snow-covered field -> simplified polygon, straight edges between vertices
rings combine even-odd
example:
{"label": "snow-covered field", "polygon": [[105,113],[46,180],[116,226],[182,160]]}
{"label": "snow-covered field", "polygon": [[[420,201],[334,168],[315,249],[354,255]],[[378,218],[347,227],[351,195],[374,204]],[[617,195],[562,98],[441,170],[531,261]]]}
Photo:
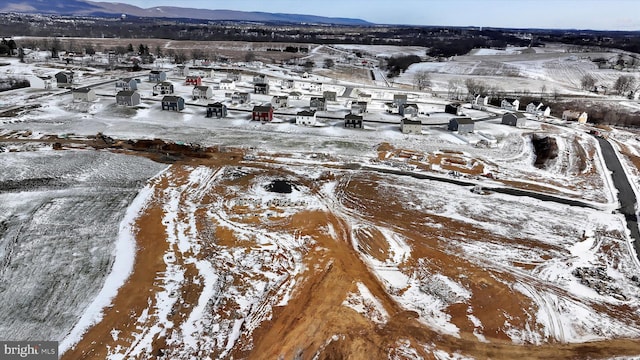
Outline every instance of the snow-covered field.
{"label": "snow-covered field", "polygon": [[43,146],[37,151],[6,153],[0,154],[0,230],[0,305],[3,315],[0,324],[0,339],[49,339],[61,341],[78,320],[78,317],[100,292],[111,269],[123,257],[134,257],[130,248],[125,254],[116,250],[116,240],[121,230],[119,225],[130,203],[149,178],[166,166],[145,159],[103,152],[79,150],[52,151]]}
{"label": "snow-covered field", "polygon": [[[631,315],[640,309],[640,286],[631,279],[639,267],[622,216],[610,213],[617,208],[616,193],[595,139],[587,134],[589,127],[529,120],[523,129],[500,125],[501,109],[465,110],[476,122],[474,134],[462,135],[447,131],[446,100],[419,91],[407,91],[409,100],[418,104],[423,135],[404,135],[399,128],[401,116],[387,105],[400,90],[315,76],[304,78],[274,64],[245,70],[235,90],[251,92],[253,72],[270,76],[271,95],[255,95],[248,104],[233,104],[225,91],[216,88],[225,75],[224,71],[202,80],[214,89],[212,100],[191,100],[191,89],[175,71],[168,75],[178,94],[188,101],[182,113],[162,111],[144,71],[136,74],[108,73],[98,69],[82,69],[79,83],[93,85],[99,99],[90,103],[74,102],[65,90],[17,90],[0,93],[0,111],[20,103],[40,107],[0,119],[0,220],[0,295],[1,303],[0,339],[64,339],[61,350],[72,350],[89,328],[109,312],[109,305],[134,267],[135,219],[153,205],[163,209],[159,226],[164,227],[161,260],[152,295],[139,312],[131,308],[131,322],[108,329],[106,358],[153,357],[161,337],[168,358],[233,357],[267,346],[250,337],[270,321],[278,325],[280,310],[288,307],[305,284],[334,265],[321,255],[333,251],[326,238],[341,241],[370,274],[343,281],[336,303],[382,328],[391,323],[398,308],[413,312],[424,327],[450,339],[447,346],[417,338],[397,337],[390,353],[414,359],[426,352],[442,358],[458,356],[452,344],[471,333],[480,346],[501,338],[517,344],[571,343],[640,336],[640,323]],[[590,61],[555,49],[529,54],[523,47],[503,50],[481,49],[448,62],[415,64],[395,81],[410,84],[417,70],[431,71],[436,91],[445,91],[449,79],[473,76],[512,91],[539,90],[542,85],[577,94],[580,76],[591,72],[602,82],[614,81],[620,72],[596,69]],[[169,141],[244,150],[245,162],[236,158],[223,165],[200,163],[166,166],[141,157],[96,150],[68,140],[81,140],[100,132],[117,140],[160,138]],[[395,168],[450,179],[452,166],[463,180],[490,187],[513,187],[585,201],[592,209],[500,194],[473,194],[468,186],[381,173]],[[336,91],[339,97],[321,112],[317,126],[305,127],[291,123],[297,112],[308,108],[310,96],[321,96],[323,90]],[[114,105],[114,79],[126,75],[140,78],[141,105],[132,109]],[[274,123],[250,122],[250,109],[296,89],[303,97],[276,111]],[[392,56],[400,52],[423,55],[426,49],[340,45],[317,50],[317,56],[344,56],[340,51],[366,51],[373,56]],[[559,155],[541,168],[535,167],[531,135],[551,136],[558,143]],[[342,119],[361,92],[372,95],[363,129],[344,129]],[[603,293],[581,283],[574,272],[597,268],[612,287]],[[329,214],[324,233],[305,236],[297,227],[311,226],[300,218]],[[290,195],[266,192],[264,183],[286,176],[296,185]],[[55,74],[56,68],[14,62],[9,68],[15,74]],[[205,118],[206,104],[219,100],[229,106],[229,117],[222,119]],[[640,153],[634,134],[621,130],[613,134],[634,156]],[[343,342],[340,333],[321,338],[323,349]],[[640,177],[631,160],[622,158],[635,185]],[[58,137],[66,150],[51,151],[51,136]],[[282,80],[295,80],[294,89],[284,88]],[[485,298],[493,293],[503,294],[493,303]],[[368,172],[353,170],[367,164]]]}

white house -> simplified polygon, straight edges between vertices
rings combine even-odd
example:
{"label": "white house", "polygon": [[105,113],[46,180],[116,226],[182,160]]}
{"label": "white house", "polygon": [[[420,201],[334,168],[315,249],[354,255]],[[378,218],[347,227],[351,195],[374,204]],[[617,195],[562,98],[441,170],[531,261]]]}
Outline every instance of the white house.
{"label": "white house", "polygon": [[317,120],[315,111],[309,111],[303,110],[305,111],[301,111],[296,114],[296,123],[297,125],[301,125],[312,126],[316,124],[316,120]]}
{"label": "white house", "polygon": [[543,116],[545,117],[550,116],[550,111],[551,111],[549,107],[544,105],[542,102],[530,102],[526,107],[526,112],[538,116]]}
{"label": "white house", "polygon": [[52,89],[54,80],[54,78],[50,76],[38,76],[32,75],[27,78],[30,84],[30,87],[36,89],[48,90]]}
{"label": "white house", "polygon": [[195,86],[192,91],[192,95],[194,100],[203,99],[208,99],[212,98],[213,94],[211,87],[207,86]]}
{"label": "white house", "polygon": [[271,103],[272,104],[274,108],[286,108],[288,105],[288,96],[284,95],[277,95],[272,98]]}
{"label": "white house", "polygon": [[422,124],[420,120],[414,120],[406,119],[406,118],[401,120],[401,124],[400,128],[402,133],[405,134],[422,134]]}
{"label": "white house", "polygon": [[501,108],[506,110],[517,111],[519,110],[519,104],[520,104],[518,99],[512,99],[506,98],[501,101]]}
{"label": "white house", "polygon": [[222,90],[233,90],[236,88],[236,84],[235,81],[228,79],[224,79],[220,81],[219,85],[219,89]]}
{"label": "white house", "polygon": [[582,112],[573,110],[564,110],[562,114],[562,120],[567,121],[577,121],[577,122],[582,124],[586,123],[588,118],[588,114],[586,112]]}
{"label": "white house", "polygon": [[473,109],[480,109],[487,106],[489,101],[489,97],[487,96],[475,95],[472,100],[471,103]]}
{"label": "white house", "polygon": [[96,100],[96,94],[94,90],[90,88],[86,87],[82,87],[84,88],[77,88],[72,90],[73,101],[74,100],[75,101],[90,102]]}

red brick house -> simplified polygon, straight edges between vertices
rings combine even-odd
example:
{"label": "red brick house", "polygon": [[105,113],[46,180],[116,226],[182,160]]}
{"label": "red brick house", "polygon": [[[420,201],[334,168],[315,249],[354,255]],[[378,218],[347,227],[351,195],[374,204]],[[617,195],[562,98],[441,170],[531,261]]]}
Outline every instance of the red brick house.
{"label": "red brick house", "polygon": [[271,104],[266,104],[268,105],[254,106],[254,107],[252,111],[252,120],[255,121],[272,121],[273,119],[273,108]]}

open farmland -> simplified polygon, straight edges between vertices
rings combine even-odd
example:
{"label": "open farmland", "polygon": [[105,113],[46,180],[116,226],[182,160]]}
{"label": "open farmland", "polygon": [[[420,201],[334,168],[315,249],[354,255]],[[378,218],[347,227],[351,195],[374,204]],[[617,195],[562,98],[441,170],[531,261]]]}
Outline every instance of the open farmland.
{"label": "open farmland", "polygon": [[[201,82],[212,89],[212,98],[195,100],[182,72],[167,58],[152,65],[166,71],[176,93],[187,101],[182,112],[161,111],[162,95],[156,95],[146,69],[134,73],[88,65],[75,68],[79,83],[96,91],[95,101],[74,100],[68,89],[33,89],[1,92],[0,149],[0,205],[0,296],[7,300],[0,307],[16,316],[2,318],[0,329],[14,331],[16,338],[47,338],[59,341],[63,359],[101,358],[218,359],[314,359],[619,358],[640,356],[640,283],[636,275],[640,266],[612,178],[591,125],[529,115],[521,128],[501,124],[504,108],[462,106],[475,130],[467,134],[447,130],[451,114],[444,113],[446,82],[454,77],[490,80],[512,91],[553,83],[567,95],[582,94],[574,77],[597,71],[599,78],[613,79],[617,70],[595,70],[590,62],[559,50],[534,54],[481,50],[445,63],[417,63],[397,79],[401,86],[383,86],[380,80],[361,79],[344,69],[370,69],[345,61],[336,69],[314,69],[306,75],[298,65],[234,62],[214,63]],[[638,187],[639,142],[632,130],[610,129],[606,134],[619,155],[634,190]],[[309,59],[344,61],[346,52],[367,51],[367,59],[391,54],[420,52],[420,48],[311,45]],[[416,104],[421,131],[416,134],[401,133],[398,109],[390,105],[399,93]],[[139,78],[140,105],[128,107],[115,105],[114,81],[126,76]],[[326,90],[337,92],[312,127],[295,125],[295,117]],[[13,63],[9,67],[14,74],[54,74],[66,66],[58,62]],[[275,109],[273,121],[251,121],[253,108],[294,92],[286,107]],[[362,129],[344,128],[344,118],[359,99],[368,101]],[[421,68],[432,72],[434,91],[410,90],[411,74]],[[557,153],[536,163],[535,137],[546,138],[556,146]],[[210,102],[225,103],[229,113],[222,119],[204,117]],[[270,94],[253,94],[254,75],[266,75]],[[232,90],[219,89],[231,70],[240,72]],[[252,93],[245,104],[232,101],[232,92]],[[165,46],[188,47],[193,44],[173,42]]]}

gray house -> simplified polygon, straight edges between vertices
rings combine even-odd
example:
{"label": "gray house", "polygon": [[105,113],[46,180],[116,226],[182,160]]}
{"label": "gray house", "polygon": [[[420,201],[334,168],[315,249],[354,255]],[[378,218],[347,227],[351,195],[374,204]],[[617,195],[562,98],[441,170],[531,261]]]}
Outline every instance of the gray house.
{"label": "gray house", "polygon": [[251,97],[250,93],[244,92],[234,92],[231,96],[232,102],[235,103],[242,104],[250,102],[251,98]]}
{"label": "gray house", "polygon": [[394,94],[393,97],[393,104],[394,104],[399,108],[404,104],[406,104],[408,100],[407,95],[405,94]]}
{"label": "gray house", "polygon": [[367,112],[367,102],[363,101],[353,101],[351,105],[351,113],[356,114],[361,114]]}
{"label": "gray house", "polygon": [[268,84],[268,80],[264,74],[257,74],[259,75],[255,75],[253,79],[253,84]]}
{"label": "gray house", "polygon": [[165,72],[164,71],[156,70],[152,70],[149,74],[149,82],[162,82],[167,80],[167,76]]}
{"label": "gray house", "polygon": [[89,102],[96,100],[96,94],[94,90],[88,87],[83,87],[85,88],[80,88],[72,89],[72,96],[74,101],[78,101]]}
{"label": "gray house", "polygon": [[141,97],[139,93],[134,90],[120,90],[116,95],[116,104],[123,106],[135,106],[139,105],[141,101]]}
{"label": "gray house", "polygon": [[182,111],[185,107],[185,99],[179,96],[175,96],[167,95],[162,98],[162,110],[173,111]]}
{"label": "gray house", "polygon": [[406,118],[401,120],[401,124],[400,128],[402,133],[407,134],[422,134],[422,124],[420,120],[414,120],[406,119]]}
{"label": "gray house", "polygon": [[362,128],[363,126],[363,116],[350,113],[350,114],[345,115],[344,122],[344,127],[347,128]]}
{"label": "gray house", "polygon": [[265,95],[269,93],[269,85],[264,83],[260,83],[258,84],[254,84],[254,93],[257,94],[265,94]]}
{"label": "gray house", "polygon": [[173,94],[174,92],[174,87],[172,83],[170,82],[162,81],[164,82],[160,82],[153,86],[153,95],[166,95]]}
{"label": "gray house", "polygon": [[518,128],[523,127],[526,125],[526,117],[524,113],[520,112],[515,112],[511,113],[506,113],[503,115],[501,123],[507,125],[518,127]]}
{"label": "gray house", "polygon": [[417,116],[418,114],[418,108],[417,104],[413,103],[405,103],[399,106],[399,114],[403,116]]}
{"label": "gray house", "polygon": [[458,103],[451,103],[453,104],[449,104],[445,105],[445,113],[453,114],[454,115],[459,116],[463,115],[463,109],[462,104]]}
{"label": "gray house", "polygon": [[241,79],[241,75],[239,71],[231,71],[227,73],[226,77],[228,80],[235,81],[240,81]]}
{"label": "gray house", "polygon": [[336,101],[337,97],[337,93],[334,91],[324,91],[323,93],[323,97],[324,97],[326,101]]}
{"label": "gray house", "polygon": [[57,83],[57,87],[60,88],[67,88],[72,86],[74,78],[74,73],[71,71],[62,71],[55,74],[55,78]]}
{"label": "gray house", "polygon": [[310,100],[310,110],[319,111],[325,111],[327,110],[327,106],[326,101],[323,97],[311,97]]}
{"label": "gray house", "polygon": [[203,99],[208,99],[212,98],[213,94],[212,89],[208,86],[195,86],[192,92],[192,95],[194,100]]}
{"label": "gray house", "polygon": [[208,117],[223,118],[227,116],[227,106],[219,102],[215,102],[217,103],[209,104],[207,106],[207,112],[206,116]]}
{"label": "gray house", "polygon": [[473,133],[474,129],[474,123],[472,119],[468,117],[461,117],[459,118],[454,118],[450,120],[448,126],[448,130],[452,131],[456,131],[460,134]]}
{"label": "gray house", "polygon": [[116,91],[120,91],[137,90],[137,86],[138,82],[136,79],[130,78],[124,78],[116,81],[115,85]]}
{"label": "gray house", "polygon": [[272,104],[274,108],[286,108],[288,105],[288,96],[284,95],[280,96],[274,96],[271,101],[271,105]]}

